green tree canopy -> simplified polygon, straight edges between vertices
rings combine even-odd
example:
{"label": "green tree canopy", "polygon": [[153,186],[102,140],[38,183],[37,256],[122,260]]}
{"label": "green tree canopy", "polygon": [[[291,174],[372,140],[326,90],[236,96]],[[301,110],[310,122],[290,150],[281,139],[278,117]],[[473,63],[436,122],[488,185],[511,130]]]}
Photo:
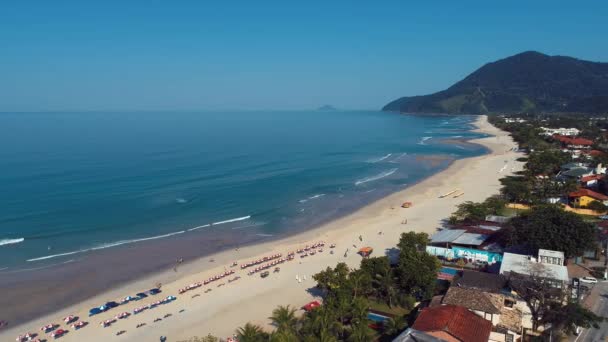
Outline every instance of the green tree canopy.
{"label": "green tree canopy", "polygon": [[560,207],[552,205],[545,205],[536,207],[511,220],[511,231],[509,244],[514,244],[525,245],[535,249],[539,248],[559,251],[563,251],[567,257],[582,255],[585,250],[589,248],[593,248],[596,237],[595,228],[576,214],[562,210]]}

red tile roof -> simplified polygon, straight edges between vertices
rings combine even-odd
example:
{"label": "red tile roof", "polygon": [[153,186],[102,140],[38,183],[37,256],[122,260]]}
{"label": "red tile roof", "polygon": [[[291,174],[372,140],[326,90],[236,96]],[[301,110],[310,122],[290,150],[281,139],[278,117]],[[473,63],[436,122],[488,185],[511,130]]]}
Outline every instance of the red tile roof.
{"label": "red tile roof", "polygon": [[570,145],[577,145],[590,146],[594,144],[595,143],[591,140],[583,138],[572,138],[564,136],[558,135],[554,135],[553,138],[565,144]]}
{"label": "red tile roof", "polygon": [[597,200],[601,200],[603,201],[608,200],[608,196],[598,193],[588,189],[580,189],[578,190],[570,193],[568,197],[578,197],[587,196],[593,198]]}
{"label": "red tile roof", "polygon": [[604,178],[604,175],[599,174],[597,175],[593,175],[585,176],[581,178],[581,182],[588,182],[594,180],[599,180]]}
{"label": "red tile roof", "polygon": [[492,328],[491,322],[473,313],[464,307],[453,305],[445,305],[437,307],[423,309],[411,328],[418,330],[427,332],[440,331],[446,332],[463,342],[487,342]]}

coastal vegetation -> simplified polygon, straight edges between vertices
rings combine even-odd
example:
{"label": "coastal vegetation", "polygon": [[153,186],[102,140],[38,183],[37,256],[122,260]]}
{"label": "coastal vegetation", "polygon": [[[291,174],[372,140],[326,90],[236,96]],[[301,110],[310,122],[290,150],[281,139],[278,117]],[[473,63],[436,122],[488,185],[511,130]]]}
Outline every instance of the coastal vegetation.
{"label": "coastal vegetation", "polygon": [[[416,302],[430,299],[435,294],[436,276],[441,264],[437,258],[426,253],[425,248],[429,241],[428,235],[424,233],[407,232],[402,234],[396,248],[399,257],[391,261],[388,256],[364,258],[358,269],[351,269],[344,263],[339,263],[333,268],[329,267],[313,276],[318,290],[323,298],[323,304],[298,317],[296,309],[289,306],[280,306],[273,311],[269,319],[275,330],[267,333],[260,327],[249,323],[237,329],[235,333],[241,342],[274,341],[347,341],[360,342],[378,339],[388,341],[405,329],[412,317]],[[379,308],[391,317],[383,323],[375,323],[369,320],[368,316],[370,309]]]}
{"label": "coastal vegetation", "polygon": [[591,62],[563,56],[551,56],[533,51],[528,51],[486,64],[449,88],[433,94],[422,96],[402,97],[384,106],[383,110],[410,113],[486,114],[491,113],[524,113],[569,112],[602,113],[608,111],[608,80],[605,76],[608,72],[608,63]]}
{"label": "coastal vegetation", "polygon": [[577,214],[565,211],[561,208],[555,205],[544,205],[537,206],[511,219],[508,237],[508,245],[525,245],[535,250],[540,248],[544,249],[562,251],[567,258],[582,255],[585,250],[594,248],[596,237],[596,230],[593,225],[585,221]]}

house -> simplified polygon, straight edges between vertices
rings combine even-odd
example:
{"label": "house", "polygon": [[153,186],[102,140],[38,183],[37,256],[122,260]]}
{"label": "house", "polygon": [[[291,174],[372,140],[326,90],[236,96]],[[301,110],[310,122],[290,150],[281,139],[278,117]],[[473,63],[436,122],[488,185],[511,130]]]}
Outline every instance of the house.
{"label": "house", "polygon": [[439,338],[421,331],[416,330],[411,328],[408,328],[395,338],[392,342],[446,342],[446,340]]}
{"label": "house", "polygon": [[575,207],[586,207],[593,202],[596,201],[600,202],[604,204],[608,204],[608,196],[598,193],[589,189],[580,189],[569,194],[570,203]]}
{"label": "house", "polygon": [[427,253],[450,260],[462,258],[472,261],[482,261],[492,264],[501,261],[502,257],[501,253],[494,251],[490,245],[482,247],[492,234],[494,234],[501,227],[487,226],[487,228],[479,226],[477,227],[469,227],[465,229],[448,229],[442,230],[434,234],[431,238],[430,244],[426,248]]}
{"label": "house", "polygon": [[561,143],[565,147],[569,149],[590,149],[593,145],[595,143],[591,140],[583,138],[573,138],[566,136],[555,134],[553,138]]}
{"label": "house", "polygon": [[594,170],[592,168],[584,167],[574,167],[576,168],[571,168],[565,171],[560,171],[559,175],[558,173],[558,178],[562,180],[572,179],[577,181],[584,177],[589,176],[594,174]]}
{"label": "house", "polygon": [[592,174],[594,175],[585,176],[581,177],[580,181],[581,185],[587,188],[597,188],[599,184],[599,181],[603,179],[605,175],[601,174]]}
{"label": "house", "polygon": [[[569,283],[569,279],[567,267],[563,265],[563,252],[544,250],[539,250],[538,259],[529,255],[518,254],[506,252],[504,253],[499,273],[507,278],[515,276],[536,277],[546,279],[550,281],[554,287],[565,287]],[[561,258],[561,264],[552,263]]]}
{"label": "house", "polygon": [[490,273],[474,271],[465,269],[460,272],[453,282],[453,286],[480,290],[493,293],[503,293],[507,288],[507,279],[503,276],[499,274]]}
{"label": "house", "polygon": [[492,331],[492,323],[489,321],[480,317],[463,307],[452,305],[444,305],[432,308],[426,308],[422,309],[418,317],[412,326],[413,329],[424,332],[440,339],[451,342],[488,342]]}
{"label": "house", "polygon": [[[448,290],[442,300],[442,304],[447,305],[455,305],[464,307],[479,316],[491,322],[493,326],[491,340],[498,341],[513,341],[519,339],[523,334],[523,328],[532,328],[531,316],[530,312],[525,302],[518,300],[509,293],[507,294],[486,292],[482,290],[452,286]],[[524,324],[524,316],[526,320]]]}
{"label": "house", "polygon": [[543,130],[542,135],[549,136],[557,135],[566,136],[576,136],[580,134],[580,130],[579,130],[575,128],[548,128],[542,127],[539,129]]}

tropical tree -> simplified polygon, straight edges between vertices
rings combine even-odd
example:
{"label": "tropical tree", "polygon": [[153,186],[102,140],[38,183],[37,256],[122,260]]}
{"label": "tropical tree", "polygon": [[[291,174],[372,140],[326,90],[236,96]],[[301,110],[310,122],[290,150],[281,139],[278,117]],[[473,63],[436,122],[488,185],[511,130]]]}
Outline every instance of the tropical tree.
{"label": "tropical tree", "polygon": [[283,333],[288,333],[295,334],[297,331],[298,320],[295,315],[296,309],[292,308],[288,305],[286,306],[280,306],[274,309],[271,316],[269,318],[274,326],[276,327],[278,332]]}
{"label": "tropical tree", "polygon": [[536,207],[512,219],[510,234],[507,234],[509,244],[515,244],[526,245],[532,248],[536,249],[540,248],[564,252],[567,258],[580,255],[588,248],[593,248],[596,238],[596,230],[592,225],[584,221],[581,217],[576,214],[562,210],[559,206],[551,205],[545,205]]}
{"label": "tropical tree", "polygon": [[401,316],[397,316],[393,318],[389,318],[388,320],[384,321],[383,329],[383,333],[389,337],[393,337],[397,335],[402,331],[404,330],[407,325],[406,321],[405,321],[404,317]]}
{"label": "tropical tree", "polygon": [[425,250],[429,239],[427,234],[410,232],[402,234],[398,246],[400,251],[399,256],[399,262],[395,271],[396,279],[396,283],[400,291],[404,294],[412,295],[418,299],[426,299],[432,296],[435,286],[437,273],[440,268],[440,262],[436,257],[428,254]]}
{"label": "tropical tree", "polygon": [[257,325],[252,324],[248,323],[243,327],[237,329],[236,333],[240,342],[262,342],[268,340],[268,334],[263,331],[262,328]]}
{"label": "tropical tree", "polygon": [[373,340],[373,336],[374,332],[372,330],[368,325],[368,322],[359,322],[351,326],[351,330],[348,337],[348,341],[355,342],[368,342]]}
{"label": "tropical tree", "polygon": [[563,304],[558,302],[553,302],[550,307],[550,309],[542,318],[542,322],[551,324],[552,328],[557,331],[561,331],[567,334],[574,334],[577,327],[589,328],[593,327],[594,328],[599,329],[599,325],[605,318],[599,316],[575,302],[570,302],[564,306]]}

